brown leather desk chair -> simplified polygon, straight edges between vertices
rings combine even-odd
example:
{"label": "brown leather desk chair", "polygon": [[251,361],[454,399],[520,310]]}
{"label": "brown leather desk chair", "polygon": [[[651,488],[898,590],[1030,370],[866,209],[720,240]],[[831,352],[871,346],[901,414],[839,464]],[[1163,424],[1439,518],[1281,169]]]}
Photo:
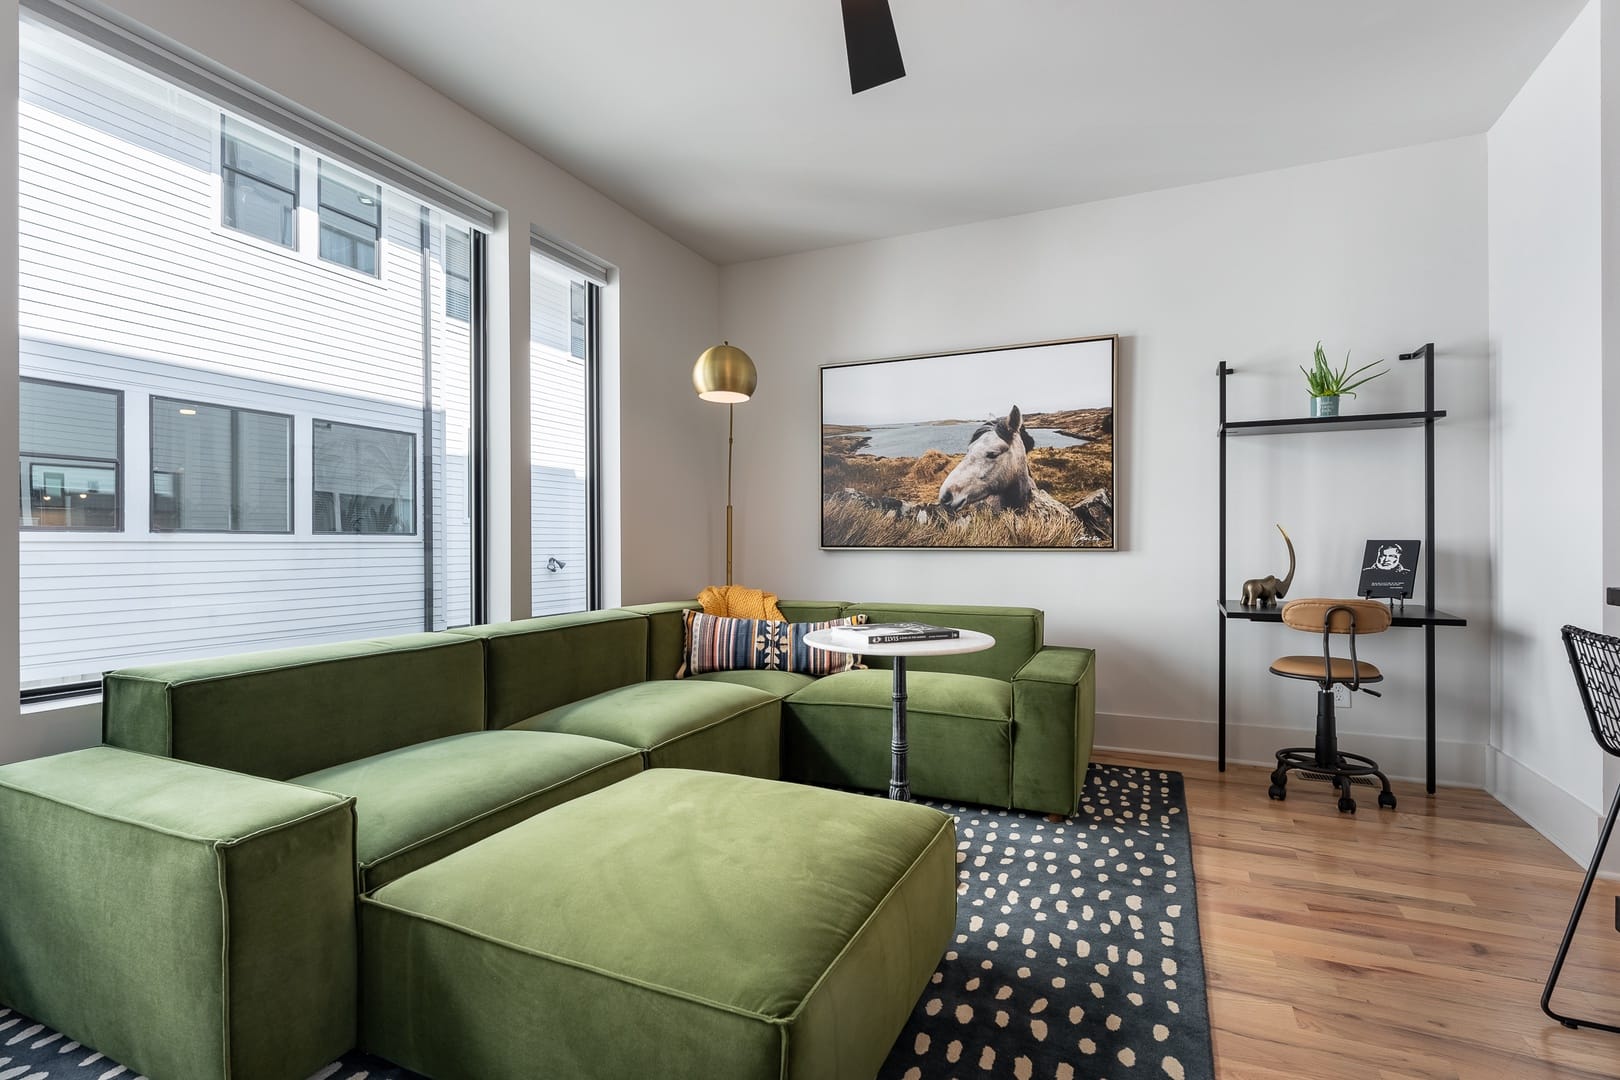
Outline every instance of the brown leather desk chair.
{"label": "brown leather desk chair", "polygon": [[[1285,799],[1288,774],[1293,769],[1315,779],[1329,779],[1340,794],[1338,809],[1345,813],[1354,813],[1357,807],[1350,790],[1355,779],[1375,777],[1383,784],[1377,800],[1380,807],[1395,808],[1396,800],[1388,780],[1371,758],[1338,750],[1333,686],[1341,684],[1376,697],[1380,694],[1366,686],[1383,680],[1377,667],[1356,657],[1357,636],[1382,632],[1392,624],[1388,607],[1373,600],[1312,598],[1289,601],[1281,610],[1282,620],[1289,628],[1322,634],[1322,654],[1279,657],[1270,667],[1271,673],[1280,677],[1313,681],[1318,687],[1315,746],[1288,748],[1276,751],[1277,767],[1271,775],[1270,798]],[[1330,651],[1333,634],[1349,635],[1349,658],[1334,657]]]}

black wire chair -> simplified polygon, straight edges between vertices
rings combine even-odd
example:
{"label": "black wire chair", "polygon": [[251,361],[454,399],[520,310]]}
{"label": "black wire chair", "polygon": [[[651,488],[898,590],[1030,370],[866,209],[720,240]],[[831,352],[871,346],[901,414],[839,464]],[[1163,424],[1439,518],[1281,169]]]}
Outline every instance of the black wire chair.
{"label": "black wire chair", "polygon": [[[1566,624],[1562,634],[1575,679],[1594,737],[1602,749],[1611,755],[1620,756],[1620,637],[1607,636]],[[1541,1010],[1568,1028],[1588,1027],[1620,1034],[1620,1027],[1561,1015],[1551,1009],[1551,998],[1620,812],[1620,790],[1617,791],[1601,830],[1598,842],[1541,998]]]}

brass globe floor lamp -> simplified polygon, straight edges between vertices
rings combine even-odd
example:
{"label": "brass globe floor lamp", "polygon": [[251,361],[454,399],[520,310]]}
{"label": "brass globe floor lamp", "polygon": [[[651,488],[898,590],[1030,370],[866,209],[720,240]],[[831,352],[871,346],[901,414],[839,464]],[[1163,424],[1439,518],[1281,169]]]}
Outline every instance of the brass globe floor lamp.
{"label": "brass globe floor lamp", "polygon": [[693,367],[692,378],[695,390],[702,400],[728,404],[727,498],[725,524],[726,553],[725,558],[725,585],[731,585],[733,580],[733,530],[732,475],[734,435],[734,405],[750,400],[757,386],[757,369],[747,353],[725,342],[721,346],[711,347],[702,353]]}

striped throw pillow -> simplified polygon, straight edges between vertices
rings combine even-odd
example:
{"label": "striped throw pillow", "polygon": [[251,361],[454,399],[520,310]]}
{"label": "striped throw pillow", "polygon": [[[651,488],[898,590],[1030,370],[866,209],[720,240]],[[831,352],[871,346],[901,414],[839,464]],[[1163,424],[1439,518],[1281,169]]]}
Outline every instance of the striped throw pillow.
{"label": "striped throw pillow", "polygon": [[805,635],[818,629],[864,624],[866,615],[821,622],[799,623],[713,616],[689,609],[685,614],[685,646],[683,664],[677,677],[729,670],[776,670],[821,676],[863,667],[860,656],[811,648],[803,642]]}

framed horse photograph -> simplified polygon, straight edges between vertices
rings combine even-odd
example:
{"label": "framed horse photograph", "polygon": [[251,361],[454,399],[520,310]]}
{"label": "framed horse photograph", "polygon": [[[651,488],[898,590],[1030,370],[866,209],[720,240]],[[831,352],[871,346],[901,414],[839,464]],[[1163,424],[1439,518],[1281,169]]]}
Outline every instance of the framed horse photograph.
{"label": "framed horse photograph", "polygon": [[951,548],[979,549],[1114,550],[1116,517],[1114,400],[1118,337],[1110,335],[822,366],[821,373],[821,547],[833,549]]}

